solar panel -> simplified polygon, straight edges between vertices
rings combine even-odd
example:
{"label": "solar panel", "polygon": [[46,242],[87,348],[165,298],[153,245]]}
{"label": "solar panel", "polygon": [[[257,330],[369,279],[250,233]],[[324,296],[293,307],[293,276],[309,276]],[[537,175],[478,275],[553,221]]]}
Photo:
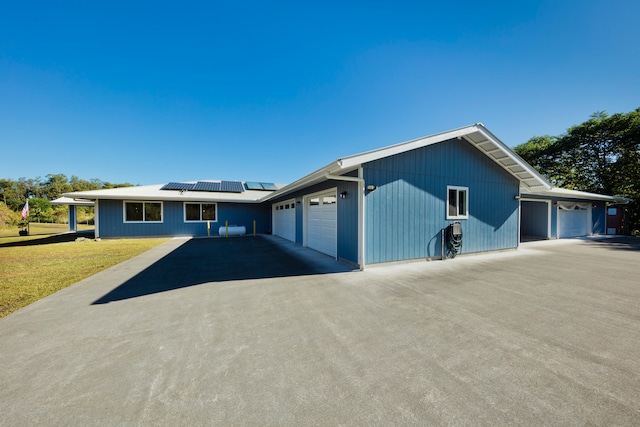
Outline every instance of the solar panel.
{"label": "solar panel", "polygon": [[239,193],[244,192],[244,187],[241,182],[235,181],[222,181],[220,187],[220,191],[224,192],[228,192]]}
{"label": "solar panel", "polygon": [[182,191],[187,190],[192,190],[196,184],[188,183],[171,182],[161,187],[161,190],[178,190]]}
{"label": "solar panel", "polygon": [[274,183],[266,183],[265,182],[261,183],[261,187],[262,186],[264,190],[273,191],[277,190],[277,188]]}
{"label": "solar panel", "polygon": [[221,187],[220,183],[216,182],[198,181],[195,185],[193,189],[193,191],[197,191],[216,192],[222,191],[220,187]]}
{"label": "solar panel", "polygon": [[263,190],[263,187],[261,183],[257,182],[247,182],[245,183],[247,190]]}

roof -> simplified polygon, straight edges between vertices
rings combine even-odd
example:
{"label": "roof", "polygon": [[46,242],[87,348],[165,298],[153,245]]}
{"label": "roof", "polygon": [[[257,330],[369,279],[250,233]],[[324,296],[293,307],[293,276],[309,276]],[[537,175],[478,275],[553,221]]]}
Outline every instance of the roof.
{"label": "roof", "polygon": [[53,200],[49,203],[56,205],[65,205],[88,206],[94,206],[94,202],[93,201],[85,200],[76,200],[72,198],[68,197],[60,197],[58,198]]}
{"label": "roof", "polygon": [[[475,124],[377,149],[340,158],[286,186],[276,184],[277,191],[245,190],[239,193],[231,192],[202,191],[163,189],[166,184],[117,188],[67,193],[60,200],[67,199],[73,203],[60,202],[57,204],[78,204],[99,199],[128,200],[152,200],[249,203],[266,201],[292,193],[298,190],[356,170],[365,163],[454,139],[465,140],[510,174],[519,180],[521,193],[549,197],[560,197],[574,199],[601,200],[616,203],[629,203],[629,199],[572,190],[568,190],[555,187],[479,122]],[[220,181],[199,181],[203,183]],[[243,182],[244,187],[252,187]],[[184,184],[195,184],[197,181]]]}
{"label": "roof", "polygon": [[356,169],[365,163],[446,141],[453,139],[463,139],[475,147],[509,173],[519,180],[522,188],[532,190],[536,189],[547,190],[551,189],[552,185],[530,165],[516,154],[506,145],[480,123],[412,140],[362,153],[340,158],[333,162],[267,196],[262,200],[267,200],[293,192],[301,188],[318,183],[327,179],[327,175],[336,174],[340,175]]}
{"label": "roof", "polygon": [[[222,202],[251,203],[256,202],[265,196],[266,191],[258,190],[245,190],[242,192],[227,192],[168,190],[163,188],[166,184],[158,184],[154,185],[137,186],[74,192],[62,194],[65,198],[69,198],[73,200],[75,205],[79,201],[90,201],[98,199],[105,200],[129,200],[152,201],[160,200],[166,201]],[[278,189],[283,185],[275,185]]]}
{"label": "roof", "polygon": [[522,196],[530,195],[548,197],[553,197],[573,199],[595,200],[621,204],[627,204],[631,202],[631,199],[622,197],[605,195],[581,191],[565,189],[556,187],[554,187],[548,190],[522,191]]}

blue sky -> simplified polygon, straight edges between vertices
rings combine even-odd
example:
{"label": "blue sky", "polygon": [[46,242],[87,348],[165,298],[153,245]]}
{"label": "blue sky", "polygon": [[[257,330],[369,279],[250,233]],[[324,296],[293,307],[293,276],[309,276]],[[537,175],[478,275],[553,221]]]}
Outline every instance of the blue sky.
{"label": "blue sky", "polygon": [[513,147],[536,135],[558,135],[596,111],[627,112],[640,107],[640,47],[637,30],[640,2],[631,0],[437,2],[396,0],[387,2],[198,1],[184,2],[5,2],[0,8],[0,178],[39,177],[52,173],[138,184],[204,179],[291,182],[338,158],[481,121],[504,142]]}

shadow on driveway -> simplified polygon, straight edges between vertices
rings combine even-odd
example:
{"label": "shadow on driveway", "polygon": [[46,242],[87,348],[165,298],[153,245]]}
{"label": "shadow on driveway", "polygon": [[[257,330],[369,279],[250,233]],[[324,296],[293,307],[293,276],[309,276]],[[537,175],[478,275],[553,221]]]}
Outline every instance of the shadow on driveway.
{"label": "shadow on driveway", "polygon": [[0,244],[0,247],[12,247],[33,246],[69,242],[75,241],[77,238],[82,237],[90,239],[94,239],[94,231],[92,230],[85,231],[62,233],[48,236],[36,239],[21,240],[7,243]]}
{"label": "shadow on driveway", "polygon": [[[353,268],[307,249],[286,250],[281,246],[261,236],[236,238],[191,239],[135,276],[92,303],[101,304],[188,287],[205,283],[322,274],[352,271]],[[313,262],[313,256],[321,257],[322,262]],[[295,250],[308,252],[303,256],[297,255]],[[311,258],[308,253],[314,254]]]}
{"label": "shadow on driveway", "polygon": [[640,238],[629,236],[609,236],[601,238],[595,237],[589,238],[587,240],[598,244],[603,247],[613,250],[640,251]]}

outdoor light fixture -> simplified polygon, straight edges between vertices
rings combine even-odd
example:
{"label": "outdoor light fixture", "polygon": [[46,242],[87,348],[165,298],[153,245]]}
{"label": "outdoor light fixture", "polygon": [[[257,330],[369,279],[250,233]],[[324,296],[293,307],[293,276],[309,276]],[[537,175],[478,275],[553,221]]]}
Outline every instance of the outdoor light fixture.
{"label": "outdoor light fixture", "polygon": [[347,193],[348,192],[344,191],[340,193],[340,198],[345,199],[347,195]]}
{"label": "outdoor light fixture", "polygon": [[374,185],[368,185],[367,188],[368,191],[374,191],[378,188]]}

